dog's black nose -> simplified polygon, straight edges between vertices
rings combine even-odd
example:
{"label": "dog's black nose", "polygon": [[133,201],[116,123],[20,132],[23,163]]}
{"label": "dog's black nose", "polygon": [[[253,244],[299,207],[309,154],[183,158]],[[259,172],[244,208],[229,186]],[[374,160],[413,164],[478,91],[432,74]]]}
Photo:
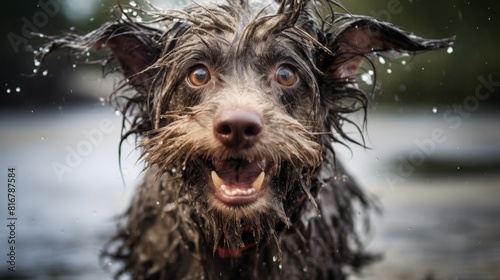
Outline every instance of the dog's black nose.
{"label": "dog's black nose", "polygon": [[258,141],[263,129],[263,124],[261,116],[256,112],[251,110],[239,108],[233,108],[231,109],[226,109],[220,112],[214,120],[214,134],[217,139],[228,148],[237,149],[243,149],[251,147]]}

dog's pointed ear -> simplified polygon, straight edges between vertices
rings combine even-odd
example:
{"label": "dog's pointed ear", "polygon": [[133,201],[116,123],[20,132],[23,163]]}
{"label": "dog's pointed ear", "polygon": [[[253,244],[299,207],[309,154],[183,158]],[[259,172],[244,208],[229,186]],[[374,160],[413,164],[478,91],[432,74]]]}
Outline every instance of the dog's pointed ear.
{"label": "dog's pointed ear", "polygon": [[330,58],[323,57],[320,61],[321,62],[320,69],[331,78],[335,79],[354,78],[357,74],[363,60],[371,53],[394,52],[414,54],[420,52],[448,47],[453,44],[453,38],[438,40],[429,40],[405,33],[405,32],[387,23],[381,22],[369,17],[356,16],[355,18],[349,17],[344,19],[340,18],[337,22],[344,22],[331,32],[325,35],[326,47],[330,50],[333,55],[329,54]]}
{"label": "dog's pointed ear", "polygon": [[84,52],[90,50],[98,50],[103,48],[107,48],[111,51],[111,55],[120,65],[121,71],[129,84],[135,87],[147,87],[153,73],[147,68],[156,62],[161,52],[161,49],[157,41],[160,35],[158,31],[146,27],[123,22],[106,23],[99,28],[85,35],[81,36],[73,34],[68,34],[63,37],[48,37],[51,41],[45,48],[41,54],[40,61],[43,61],[46,57],[52,53],[62,49],[67,49]]}

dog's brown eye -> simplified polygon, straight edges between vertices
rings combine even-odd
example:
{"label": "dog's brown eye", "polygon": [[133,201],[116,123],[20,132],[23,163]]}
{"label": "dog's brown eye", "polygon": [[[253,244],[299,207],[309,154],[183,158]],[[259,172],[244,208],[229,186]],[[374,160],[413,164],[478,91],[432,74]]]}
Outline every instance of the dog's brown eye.
{"label": "dog's brown eye", "polygon": [[203,65],[192,70],[188,76],[188,80],[190,84],[197,87],[202,86],[206,84],[210,81],[211,78],[209,70],[205,67]]}
{"label": "dog's brown eye", "polygon": [[281,66],[276,72],[276,81],[281,85],[287,87],[293,86],[296,83],[297,79],[297,74],[293,70],[288,67],[284,66]]}

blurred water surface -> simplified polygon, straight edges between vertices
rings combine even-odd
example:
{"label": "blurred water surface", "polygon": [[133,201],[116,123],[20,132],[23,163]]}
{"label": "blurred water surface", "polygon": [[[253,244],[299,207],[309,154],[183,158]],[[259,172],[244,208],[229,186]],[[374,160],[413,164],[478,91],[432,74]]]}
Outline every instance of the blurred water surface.
{"label": "blurred water surface", "polygon": [[[385,108],[378,108],[369,115],[367,144],[372,150],[352,146],[352,151],[338,147],[339,156],[355,179],[378,198],[383,209],[383,214],[374,216],[373,231],[368,238],[368,249],[385,254],[384,259],[360,275],[358,279],[462,279],[489,280],[500,279],[500,173],[496,167],[500,159],[500,115],[496,113],[477,113],[456,130],[448,129],[438,114],[424,113],[429,110],[417,108],[414,112],[386,113]],[[3,111],[0,116],[0,182],[6,182],[7,167],[15,167],[17,174],[17,273],[7,272],[6,259],[7,242],[5,188],[0,187],[0,279],[111,279],[110,275],[101,268],[98,256],[102,247],[115,230],[114,217],[124,210],[140,178],[141,163],[136,163],[138,152],[133,150],[133,141],[125,143],[122,156],[123,184],[118,163],[118,148],[121,120],[110,107],[98,105],[47,112]],[[425,163],[416,167],[414,173],[396,184],[388,184],[385,174],[396,172],[401,157],[407,157],[415,148],[415,139],[425,139],[436,126],[442,128],[448,136],[424,161],[435,163],[427,168]],[[77,149],[84,152],[80,162],[70,157],[71,171],[58,176],[54,168],[54,162],[68,166],[68,154]],[[96,136],[104,120],[107,129],[100,138]],[[460,170],[460,166],[476,166]]]}

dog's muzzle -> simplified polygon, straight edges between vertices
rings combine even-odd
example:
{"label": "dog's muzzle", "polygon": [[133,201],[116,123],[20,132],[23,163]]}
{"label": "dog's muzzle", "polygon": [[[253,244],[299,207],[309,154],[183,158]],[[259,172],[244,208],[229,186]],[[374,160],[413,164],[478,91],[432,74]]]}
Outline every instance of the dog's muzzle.
{"label": "dog's muzzle", "polygon": [[[255,160],[246,159],[242,157],[236,156],[232,158],[223,160],[214,159],[210,162],[206,162],[204,170],[205,176],[214,196],[221,202],[227,205],[242,205],[251,203],[264,195],[270,176],[272,163],[265,159]],[[240,151],[252,148],[257,142],[263,133],[264,125],[260,114],[252,110],[239,107],[234,107],[218,111],[213,122],[213,130],[215,138],[221,143],[224,149],[232,150],[235,155]]]}

